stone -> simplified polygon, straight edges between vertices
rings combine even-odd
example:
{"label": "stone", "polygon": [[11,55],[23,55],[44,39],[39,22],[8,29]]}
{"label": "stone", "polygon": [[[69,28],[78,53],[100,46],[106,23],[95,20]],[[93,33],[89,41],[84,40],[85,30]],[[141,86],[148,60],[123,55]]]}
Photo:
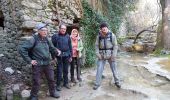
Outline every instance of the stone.
{"label": "stone", "polygon": [[143,45],[137,44],[133,44],[132,46],[135,51],[140,52],[144,52],[144,48]]}
{"label": "stone", "polygon": [[4,57],[4,54],[0,54],[0,57]]}
{"label": "stone", "polygon": [[22,28],[31,29],[33,29],[35,27],[36,23],[35,21],[24,21],[22,25]]}
{"label": "stone", "polygon": [[5,72],[9,72],[11,74],[15,73],[14,72],[14,71],[11,67],[7,67],[5,70]]}
{"label": "stone", "polygon": [[22,5],[27,7],[30,8],[39,10],[42,9],[42,6],[36,3],[31,2],[27,1],[22,1],[21,3]]}
{"label": "stone", "polygon": [[10,89],[8,89],[6,93],[6,96],[7,100],[13,100],[13,91]]}
{"label": "stone", "polygon": [[17,71],[18,74],[22,74],[22,72],[21,71]]}
{"label": "stone", "polygon": [[26,15],[22,15],[24,16],[21,16],[21,19],[24,21],[31,21],[31,20],[30,16]]}
{"label": "stone", "polygon": [[20,88],[19,84],[14,84],[12,87],[13,92],[15,93],[19,93],[20,92]]}
{"label": "stone", "polygon": [[21,93],[22,100],[24,99],[25,100],[30,97],[30,90],[23,90]]}

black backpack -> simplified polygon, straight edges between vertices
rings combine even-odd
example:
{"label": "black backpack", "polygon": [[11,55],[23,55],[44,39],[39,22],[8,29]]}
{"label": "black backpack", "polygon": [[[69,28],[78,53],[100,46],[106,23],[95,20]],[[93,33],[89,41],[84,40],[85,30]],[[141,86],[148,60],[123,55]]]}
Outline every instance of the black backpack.
{"label": "black backpack", "polygon": [[[38,41],[38,36],[37,35],[33,35],[34,41],[35,39],[33,46],[33,47],[28,50],[28,55],[32,60],[33,53],[32,52],[35,46],[37,45]],[[45,38],[46,40],[48,45],[49,45],[49,41],[47,37]]]}
{"label": "black backpack", "polygon": [[[106,44],[104,42],[104,48],[100,48],[100,41],[103,39],[105,39],[100,36],[101,33],[98,33],[99,37],[99,42],[98,40],[99,46],[99,50],[113,50],[113,45],[112,48],[106,48]],[[110,39],[111,44],[113,40],[112,39],[112,32],[109,32],[110,37],[106,37],[109,38],[110,38]]]}

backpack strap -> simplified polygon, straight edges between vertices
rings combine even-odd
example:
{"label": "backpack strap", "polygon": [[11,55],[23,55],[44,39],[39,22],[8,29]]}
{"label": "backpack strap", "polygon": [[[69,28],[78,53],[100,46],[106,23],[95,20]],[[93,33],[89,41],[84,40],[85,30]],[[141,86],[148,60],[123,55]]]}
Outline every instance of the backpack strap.
{"label": "backpack strap", "polygon": [[35,35],[33,35],[34,41],[34,42],[33,46],[29,49],[28,54],[31,59],[32,59],[32,52],[38,41],[38,37]]}
{"label": "backpack strap", "polygon": [[32,51],[36,45],[38,41],[38,37],[35,35],[33,35],[34,41],[33,47],[30,49]]}
{"label": "backpack strap", "polygon": [[109,32],[110,36],[110,42],[112,43],[113,42],[112,37],[112,32]]}

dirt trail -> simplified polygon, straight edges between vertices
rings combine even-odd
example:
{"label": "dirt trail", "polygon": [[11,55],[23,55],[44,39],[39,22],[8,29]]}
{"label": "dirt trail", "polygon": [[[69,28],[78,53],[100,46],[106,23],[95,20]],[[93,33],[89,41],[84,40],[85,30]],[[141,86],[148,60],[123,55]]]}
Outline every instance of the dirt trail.
{"label": "dirt trail", "polygon": [[[168,78],[165,76],[170,76],[169,72],[165,73],[165,72],[161,70],[166,68],[164,68],[160,67],[160,69],[154,69],[155,71],[151,72],[153,71],[147,70],[151,67],[154,67],[154,64],[158,64],[158,66],[162,66],[160,61],[165,61],[163,60],[157,60],[160,62],[159,63],[155,61],[155,63],[150,64],[149,60],[154,59],[160,59],[158,58],[150,57],[137,54],[132,54],[120,53],[118,57],[118,61],[117,63],[120,76],[122,84],[122,88],[120,89],[116,88],[114,84],[112,84],[112,74],[108,65],[108,62],[104,70],[104,74],[107,78],[103,79],[101,87],[97,90],[92,90],[94,79],[95,81],[95,75],[96,71],[95,68],[92,68],[84,70],[82,75],[83,81],[80,87],[79,83],[72,87],[70,90],[63,88],[61,92],[61,96],[58,100],[169,100],[170,96],[170,82]],[[43,98],[39,100],[56,100],[56,99],[49,97],[43,97],[42,95]],[[147,66],[150,65],[150,67]],[[168,66],[165,67],[167,68]]]}

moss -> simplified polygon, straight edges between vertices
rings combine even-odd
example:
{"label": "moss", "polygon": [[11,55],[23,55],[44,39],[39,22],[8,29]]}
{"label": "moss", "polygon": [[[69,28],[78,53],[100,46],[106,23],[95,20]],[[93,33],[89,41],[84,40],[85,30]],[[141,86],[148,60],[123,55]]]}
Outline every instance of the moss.
{"label": "moss", "polygon": [[123,41],[124,43],[127,38],[128,37],[119,37],[118,39],[117,37],[118,44],[122,45]]}
{"label": "moss", "polygon": [[[107,1],[107,4],[103,4],[103,5],[107,5],[107,9],[106,9],[108,13],[105,15],[100,14],[93,10],[90,5],[85,1],[87,0],[82,0],[83,12],[83,18],[80,22],[80,23],[83,28],[85,30],[81,32],[84,33],[84,45],[86,57],[85,65],[86,67],[90,67],[95,65],[95,43],[96,37],[98,33],[99,29],[99,24],[104,21],[108,23],[109,25],[109,29],[114,33],[116,33],[117,32],[121,22],[122,17],[124,10],[119,7],[113,6],[114,2],[110,1],[112,0]],[[119,41],[121,44],[124,40],[122,37]],[[117,0],[113,0],[116,1],[119,3]],[[122,4],[118,4],[120,5]]]}

